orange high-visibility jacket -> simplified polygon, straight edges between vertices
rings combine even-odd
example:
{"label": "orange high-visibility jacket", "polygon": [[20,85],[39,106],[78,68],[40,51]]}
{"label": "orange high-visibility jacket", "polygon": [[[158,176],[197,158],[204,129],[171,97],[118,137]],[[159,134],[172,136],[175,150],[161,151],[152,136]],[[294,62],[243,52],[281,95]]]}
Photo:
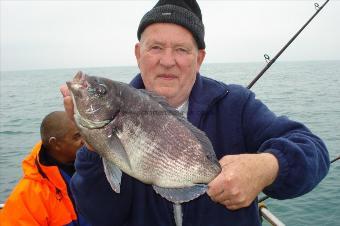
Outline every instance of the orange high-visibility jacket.
{"label": "orange high-visibility jacket", "polygon": [[41,141],[35,145],[35,146],[30,154],[24,159],[23,164],[24,177],[19,182],[16,186],[7,200],[4,207],[0,212],[0,226],[33,225],[51,226],[72,225],[72,222],[77,220],[77,216],[67,191],[67,186],[57,166],[45,166],[40,163],[39,158],[39,153],[41,149]]}

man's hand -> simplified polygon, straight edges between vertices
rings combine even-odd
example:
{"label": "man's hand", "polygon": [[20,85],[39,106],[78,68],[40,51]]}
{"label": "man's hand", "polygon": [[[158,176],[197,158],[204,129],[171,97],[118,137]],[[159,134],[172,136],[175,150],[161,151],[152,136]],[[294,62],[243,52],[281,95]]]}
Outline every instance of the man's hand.
{"label": "man's hand", "polygon": [[[73,122],[75,122],[74,115],[74,106],[72,98],[68,89],[67,85],[63,85],[60,87],[60,91],[63,96],[64,101],[64,105],[65,111],[66,113]],[[89,151],[94,151],[94,148],[91,146],[85,141],[85,145]]]}
{"label": "man's hand", "polygon": [[259,154],[251,154],[229,155],[225,156],[219,161],[222,167],[221,173],[212,181],[208,184],[209,188],[207,192],[213,201],[220,203],[230,210],[234,210],[249,206],[261,191],[267,186],[273,183],[277,176],[279,167],[278,162],[275,156],[269,153],[263,153]]}
{"label": "man's hand", "polygon": [[62,85],[60,88],[60,92],[62,93],[64,100],[64,105],[65,111],[71,120],[74,121],[74,108],[73,101],[67,86],[66,85]]}

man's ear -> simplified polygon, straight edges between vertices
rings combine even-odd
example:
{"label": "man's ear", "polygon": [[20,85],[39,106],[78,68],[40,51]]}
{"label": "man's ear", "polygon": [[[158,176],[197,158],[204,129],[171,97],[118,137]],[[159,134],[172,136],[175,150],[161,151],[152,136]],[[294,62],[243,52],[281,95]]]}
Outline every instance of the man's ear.
{"label": "man's ear", "polygon": [[135,44],[135,56],[138,64],[138,68],[140,64],[139,65],[140,57],[140,51],[141,45],[140,47],[140,43],[141,42]]}
{"label": "man's ear", "polygon": [[57,148],[57,141],[56,137],[50,137],[48,142],[50,147],[52,147]]}
{"label": "man's ear", "polygon": [[198,74],[201,64],[202,66],[203,61],[205,57],[206,53],[204,49],[200,49],[198,50],[197,61],[196,71]]}
{"label": "man's ear", "polygon": [[52,145],[56,143],[56,138],[54,137],[50,137],[48,142],[49,142],[50,145]]}

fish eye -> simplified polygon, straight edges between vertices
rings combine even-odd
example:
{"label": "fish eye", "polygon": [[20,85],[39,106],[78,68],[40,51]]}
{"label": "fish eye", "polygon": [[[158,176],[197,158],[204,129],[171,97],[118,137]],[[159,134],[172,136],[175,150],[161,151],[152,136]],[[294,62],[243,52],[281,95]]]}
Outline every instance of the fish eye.
{"label": "fish eye", "polygon": [[107,87],[103,84],[99,84],[95,89],[95,93],[100,96],[105,95],[107,91]]}
{"label": "fish eye", "polygon": [[88,90],[88,92],[92,97],[92,95],[99,96],[99,97],[105,95],[107,92],[107,87],[103,84],[98,84],[97,86],[93,87],[88,87],[87,92]]}

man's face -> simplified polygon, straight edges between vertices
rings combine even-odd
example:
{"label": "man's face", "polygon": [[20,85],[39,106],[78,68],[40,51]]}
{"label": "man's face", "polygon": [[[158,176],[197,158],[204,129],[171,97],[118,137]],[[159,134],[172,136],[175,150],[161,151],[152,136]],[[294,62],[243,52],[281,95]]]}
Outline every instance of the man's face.
{"label": "man's face", "polygon": [[142,34],[140,43],[137,43],[135,47],[135,53],[138,64],[141,71],[141,75],[146,89],[154,92],[166,98],[170,105],[176,107],[183,103],[189,96],[196,78],[196,74],[199,70],[205,55],[205,50],[198,50],[196,43],[192,35],[188,30],[181,26],[169,23],[155,23],[147,27]]}
{"label": "man's face", "polygon": [[66,134],[65,134],[63,138],[57,139],[57,144],[62,155],[65,163],[69,162],[70,163],[74,161],[76,157],[76,153],[79,148],[84,144],[84,142],[79,132],[74,123],[70,122],[68,130]]}

